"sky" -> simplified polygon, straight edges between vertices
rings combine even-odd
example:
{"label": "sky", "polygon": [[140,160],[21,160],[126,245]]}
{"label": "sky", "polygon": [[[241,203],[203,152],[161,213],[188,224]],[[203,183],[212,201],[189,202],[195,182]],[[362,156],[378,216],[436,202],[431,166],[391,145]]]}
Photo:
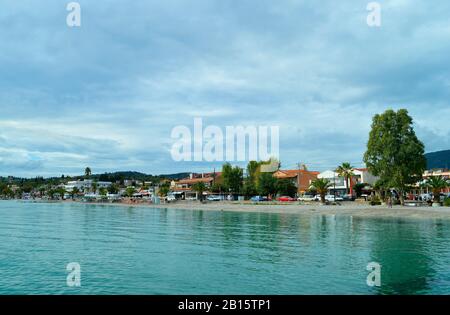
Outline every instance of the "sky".
{"label": "sky", "polygon": [[450,149],[450,1],[392,0],[378,1],[381,6],[381,27],[369,27],[366,22],[368,1],[247,0],[81,1],[81,27],[67,27],[67,1],[3,0],[0,4],[0,176],[53,176],[82,174],[87,165],[96,173],[131,170],[154,174],[209,171],[223,163],[173,161],[170,152],[173,142],[171,130],[178,125],[193,126],[194,118],[202,118],[204,125],[229,126],[280,126],[280,157],[282,168],[294,168],[299,161],[312,170],[329,170],[346,160],[361,168],[372,116],[388,109],[406,108],[414,120],[414,129],[428,152]]}

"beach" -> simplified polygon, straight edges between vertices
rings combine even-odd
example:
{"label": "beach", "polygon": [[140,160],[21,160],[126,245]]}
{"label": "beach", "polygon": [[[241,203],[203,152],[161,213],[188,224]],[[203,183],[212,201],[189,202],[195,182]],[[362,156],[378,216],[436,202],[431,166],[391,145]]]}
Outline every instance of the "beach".
{"label": "beach", "polygon": [[[384,205],[374,206],[353,202],[343,202],[339,205],[322,205],[318,203],[301,204],[297,203],[270,203],[230,202],[226,201],[202,203],[198,201],[177,201],[168,203],[156,204],[145,202],[127,202],[113,203],[91,202],[87,204],[111,206],[122,206],[166,209],[189,210],[216,211],[239,212],[289,214],[314,215],[328,215],[345,216],[383,218],[400,218],[423,219],[450,219],[450,207],[436,207],[422,206],[418,207],[394,205],[391,209]],[[83,203],[85,202],[71,201],[67,200],[62,203]]]}
{"label": "beach", "polygon": [[212,202],[204,204],[197,202],[178,202],[166,204],[156,205],[148,205],[157,208],[180,209],[215,211],[255,212],[272,213],[306,214],[313,215],[317,214],[322,215],[342,215],[364,217],[378,217],[401,218],[417,218],[450,219],[450,207],[418,207],[396,206],[389,208],[386,206],[373,206],[362,204],[357,204],[350,202],[339,205],[321,205],[317,203],[313,204],[259,204],[231,202]]}

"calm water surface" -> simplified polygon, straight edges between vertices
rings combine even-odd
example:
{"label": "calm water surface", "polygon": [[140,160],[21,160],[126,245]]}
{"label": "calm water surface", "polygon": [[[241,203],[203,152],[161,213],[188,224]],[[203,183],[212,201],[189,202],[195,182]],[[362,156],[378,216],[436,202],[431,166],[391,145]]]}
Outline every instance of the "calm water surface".
{"label": "calm water surface", "polygon": [[[0,206],[0,294],[450,294],[450,220],[416,220],[357,218],[346,216],[333,216],[169,210],[95,205],[27,203],[1,201]],[[366,286],[366,266],[371,260],[382,264],[381,288],[373,288]],[[81,287],[71,288],[66,285],[66,264],[77,261],[81,266]]]}

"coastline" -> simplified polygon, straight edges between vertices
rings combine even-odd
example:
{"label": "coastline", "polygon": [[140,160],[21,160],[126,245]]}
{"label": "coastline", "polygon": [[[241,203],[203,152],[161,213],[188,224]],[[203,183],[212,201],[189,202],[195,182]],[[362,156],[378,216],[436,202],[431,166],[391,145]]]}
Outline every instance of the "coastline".
{"label": "coastline", "polygon": [[[270,204],[242,202],[213,202],[203,203],[192,201],[180,201],[172,203],[161,204],[139,203],[133,203],[123,202],[119,203],[85,202],[69,200],[71,201],[51,201],[48,203],[71,203],[95,205],[106,206],[133,207],[160,209],[189,210],[216,211],[259,213],[290,214],[307,215],[329,215],[350,216],[366,218],[399,218],[422,219],[446,219],[450,220],[450,207],[418,207],[396,206],[389,208],[386,206],[372,206],[364,204],[357,204],[353,202],[345,202],[340,205],[321,205],[317,203],[305,204],[300,204],[296,203],[292,204],[284,203],[274,204]],[[28,202],[44,203],[48,201],[25,201]]]}

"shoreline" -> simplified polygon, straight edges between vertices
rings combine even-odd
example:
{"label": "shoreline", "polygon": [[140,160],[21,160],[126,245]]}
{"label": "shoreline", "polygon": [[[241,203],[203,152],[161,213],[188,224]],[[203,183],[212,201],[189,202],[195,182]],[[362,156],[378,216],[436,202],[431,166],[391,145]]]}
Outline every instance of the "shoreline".
{"label": "shoreline", "polygon": [[115,203],[93,202],[85,202],[69,200],[67,201],[23,201],[30,203],[71,203],[106,206],[134,207],[160,209],[187,210],[218,211],[253,213],[292,214],[303,215],[329,215],[350,216],[368,218],[400,218],[423,219],[446,219],[450,220],[450,207],[423,207],[401,206],[397,205],[390,208],[386,206],[373,206],[351,202],[344,202],[340,205],[321,205],[317,203],[305,204],[300,204],[296,203],[292,204],[285,203],[275,204],[269,204],[242,202],[214,202],[202,203],[194,201],[179,201],[172,203],[159,204],[143,203],[131,203],[125,202]]}

